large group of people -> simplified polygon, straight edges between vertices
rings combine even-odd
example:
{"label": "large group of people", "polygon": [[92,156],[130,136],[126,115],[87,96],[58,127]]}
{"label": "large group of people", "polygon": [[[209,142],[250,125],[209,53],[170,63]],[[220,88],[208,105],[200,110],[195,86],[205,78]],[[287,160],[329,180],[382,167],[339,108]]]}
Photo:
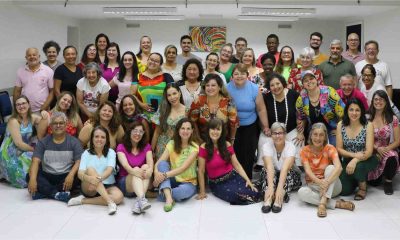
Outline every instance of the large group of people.
{"label": "large group of people", "polygon": [[[63,50],[64,64],[56,58],[62,49],[55,41],[47,41],[42,48],[48,60],[41,62],[38,48],[27,48],[26,53],[26,65],[18,69],[13,96],[14,107],[0,150],[0,177],[16,188],[27,188],[33,200],[49,198],[64,202],[69,206],[88,204],[107,206],[109,215],[117,213],[117,205],[124,201],[124,197],[135,199],[131,206],[133,214],[142,214],[152,207],[148,197],[156,195],[159,200],[165,202],[164,211],[169,213],[178,202],[190,199],[197,193],[196,200],[207,199],[207,188],[218,198],[236,206],[262,202],[261,211],[279,213],[290,198],[290,192],[297,191],[300,200],[317,206],[317,217],[327,217],[327,209],[339,208],[353,211],[356,204],[352,201],[334,198],[340,195],[354,195],[354,201],[366,199],[368,186],[383,185],[384,194],[393,195],[393,179],[400,170],[398,148],[400,144],[399,110],[392,102],[392,82],[388,65],[378,58],[379,46],[375,40],[366,41],[364,48],[365,55],[358,51],[359,37],[354,32],[348,35],[347,44],[349,48],[344,52],[341,40],[333,40],[330,45],[330,55],[321,53],[322,33],[315,32],[310,35],[310,46],[304,48],[297,57],[290,46],[279,47],[279,36],[271,33],[266,40],[268,52],[257,56],[244,37],[237,38],[234,45],[225,43],[218,52],[212,52],[203,60],[191,52],[192,38],[186,34],[180,38],[181,55],[175,45],[167,45],[163,55],[152,51],[152,39],[148,36],[142,36],[138,54],[128,51],[121,54],[118,44],[110,41],[108,36],[102,33],[86,46],[77,65],[78,50],[73,46],[66,46]],[[253,171],[260,171],[259,178],[253,177]],[[305,174],[305,186],[301,183]]]}

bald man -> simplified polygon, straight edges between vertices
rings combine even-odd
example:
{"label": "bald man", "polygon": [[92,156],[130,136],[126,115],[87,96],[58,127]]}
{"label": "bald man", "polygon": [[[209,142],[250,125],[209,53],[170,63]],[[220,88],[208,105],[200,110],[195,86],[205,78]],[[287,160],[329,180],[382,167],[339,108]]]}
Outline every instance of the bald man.
{"label": "bald man", "polygon": [[20,95],[24,95],[30,100],[31,109],[33,113],[40,113],[41,110],[48,110],[50,104],[53,99],[53,87],[54,83],[53,78],[53,70],[49,67],[41,63],[40,60],[39,50],[36,48],[27,48],[25,58],[27,62],[25,66],[20,67],[17,71],[17,76],[16,80],[13,94],[13,98],[14,102]]}
{"label": "bald man", "polygon": [[360,39],[357,33],[350,33],[347,38],[347,42],[348,50],[342,53],[342,56],[346,59],[350,61],[355,65],[358,62],[365,59],[365,57],[358,49],[358,48],[360,44]]}

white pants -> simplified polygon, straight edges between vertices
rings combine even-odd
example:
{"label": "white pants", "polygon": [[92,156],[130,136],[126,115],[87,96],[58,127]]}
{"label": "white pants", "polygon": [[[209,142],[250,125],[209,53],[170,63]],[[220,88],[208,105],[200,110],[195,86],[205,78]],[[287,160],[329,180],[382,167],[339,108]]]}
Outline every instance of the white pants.
{"label": "white pants", "polygon": [[[298,191],[298,195],[300,199],[301,200],[308,203],[315,205],[319,205],[320,203],[321,198],[320,193],[320,189],[319,185],[313,183],[301,188]],[[324,196],[328,198],[328,199],[326,207],[330,209],[335,209],[336,203],[336,202],[337,201],[330,199],[339,195],[342,189],[342,185],[339,178],[338,178],[331,184],[330,184]],[[328,165],[325,170],[324,177],[325,179],[330,177],[329,176],[333,173],[335,167],[332,165]]]}
{"label": "white pants", "polygon": [[[267,140],[271,138],[272,137],[267,137],[265,134],[261,133],[259,137],[257,155],[257,165],[264,166],[263,158],[263,152],[262,150],[263,146],[267,141]],[[304,145],[304,141],[300,146],[295,145],[296,148],[295,163],[298,166],[302,166],[301,161],[299,155],[299,153],[301,149]],[[297,136],[297,129],[295,128],[290,132],[286,134],[286,140],[290,141],[294,143],[294,140]]]}

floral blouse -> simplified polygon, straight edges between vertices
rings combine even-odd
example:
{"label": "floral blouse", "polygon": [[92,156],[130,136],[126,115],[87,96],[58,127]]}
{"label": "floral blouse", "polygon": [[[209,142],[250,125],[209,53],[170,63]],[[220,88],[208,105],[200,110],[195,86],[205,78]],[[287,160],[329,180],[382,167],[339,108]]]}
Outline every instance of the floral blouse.
{"label": "floral blouse", "polygon": [[[303,88],[303,86],[301,76],[302,71],[301,68],[295,68],[291,70],[290,75],[287,83],[292,85],[292,89],[300,93]],[[313,67],[311,71],[313,72],[317,80],[319,86],[320,85],[324,85],[323,78],[321,71],[318,69]]]}

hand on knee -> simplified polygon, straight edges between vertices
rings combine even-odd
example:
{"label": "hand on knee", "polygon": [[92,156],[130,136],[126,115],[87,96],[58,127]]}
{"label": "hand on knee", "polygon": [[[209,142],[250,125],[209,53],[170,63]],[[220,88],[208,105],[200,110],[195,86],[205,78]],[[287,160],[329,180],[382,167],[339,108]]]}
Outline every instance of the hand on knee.
{"label": "hand on knee", "polygon": [[91,167],[89,167],[87,168],[85,173],[88,175],[93,176],[98,176],[99,175],[95,169]]}

